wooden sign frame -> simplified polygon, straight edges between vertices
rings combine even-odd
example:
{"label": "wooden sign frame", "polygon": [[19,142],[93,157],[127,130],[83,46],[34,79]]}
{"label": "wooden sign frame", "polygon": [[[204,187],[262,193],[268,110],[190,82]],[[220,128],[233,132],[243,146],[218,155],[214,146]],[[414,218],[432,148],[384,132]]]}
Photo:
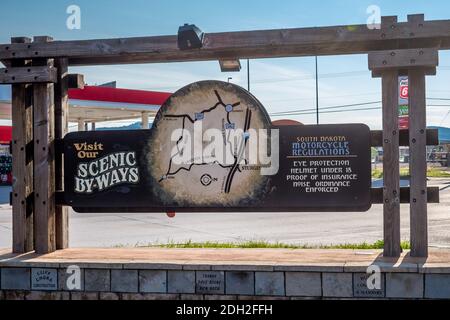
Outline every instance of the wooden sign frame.
{"label": "wooden sign frame", "polygon": [[[399,188],[399,167],[398,156],[401,133],[398,129],[398,75],[409,74],[410,88],[410,116],[409,145],[411,149],[411,187],[408,198],[411,204],[411,256],[427,257],[428,253],[427,214],[427,202],[430,198],[430,191],[426,185],[426,165],[425,150],[427,143],[425,108],[425,76],[434,74],[439,50],[450,49],[450,20],[425,21],[423,15],[408,15],[408,22],[398,23],[396,17],[383,17],[380,29],[372,30],[363,25],[204,34],[203,48],[192,50],[179,50],[176,36],[165,36],[134,38],[67,41],[54,41],[49,37],[35,37],[33,41],[27,37],[12,38],[10,44],[0,44],[0,59],[7,68],[0,77],[0,83],[12,83],[12,105],[13,139],[12,143],[14,184],[12,193],[13,215],[13,251],[17,253],[30,252],[45,253],[68,247],[68,218],[67,209],[62,207],[59,195],[63,190],[62,152],[58,147],[60,139],[67,133],[68,91],[69,85],[81,86],[79,75],[67,75],[68,66],[219,60],[353,54],[369,54],[369,67],[373,75],[382,77],[383,113],[384,183],[383,197],[384,209],[384,256],[400,256],[400,202],[405,199],[405,190]],[[374,195],[381,194],[375,190]]]}

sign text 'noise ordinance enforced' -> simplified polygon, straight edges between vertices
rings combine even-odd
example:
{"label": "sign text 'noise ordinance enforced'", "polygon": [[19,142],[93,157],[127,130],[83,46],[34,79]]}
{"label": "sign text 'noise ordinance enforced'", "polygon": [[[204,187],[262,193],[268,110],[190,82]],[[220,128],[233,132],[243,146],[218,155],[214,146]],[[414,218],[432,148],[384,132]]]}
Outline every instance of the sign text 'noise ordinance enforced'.
{"label": "sign text 'noise ordinance enforced'", "polygon": [[367,211],[371,205],[370,190],[371,186],[370,131],[366,125],[359,124],[307,126],[300,125],[286,126],[273,126],[266,111],[259,101],[247,91],[233,84],[215,81],[203,81],[186,86],[171,96],[161,108],[150,130],[80,132],[68,134],[64,140],[65,180],[65,202],[80,212],[96,212],[100,211],[117,212],[159,212],[176,211],[180,212],[255,211],[281,212],[294,211]]}

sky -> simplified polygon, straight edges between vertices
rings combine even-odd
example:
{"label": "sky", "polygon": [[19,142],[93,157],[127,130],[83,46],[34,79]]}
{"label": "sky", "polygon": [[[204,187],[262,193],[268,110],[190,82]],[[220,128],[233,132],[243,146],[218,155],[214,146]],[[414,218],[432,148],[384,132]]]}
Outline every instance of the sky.
{"label": "sky", "polygon": [[[334,0],[311,1],[289,0],[278,1],[260,0],[229,0],[225,1],[197,0],[107,0],[57,0],[2,0],[0,8],[0,43],[8,43],[13,36],[49,35],[58,40],[109,38],[176,34],[179,26],[185,23],[194,23],[205,32],[214,32],[341,25],[365,24],[369,16],[366,9],[373,4],[381,9],[381,15],[397,15],[400,21],[406,21],[407,14],[424,13],[426,20],[450,19],[450,1],[390,0]],[[87,83],[93,85],[116,80],[119,87],[126,88],[174,92],[178,89],[192,82],[209,79],[226,81],[231,76],[231,82],[247,87],[247,62],[242,60],[242,70],[238,73],[221,73],[218,62],[199,62],[70,68],[70,72],[84,74]],[[315,109],[315,68],[314,57],[300,58],[262,59],[250,60],[251,91],[262,103],[270,113],[298,110]],[[319,107],[324,108],[349,104],[374,103],[349,109],[381,107],[381,79],[372,79],[367,64],[367,55],[323,56],[318,58],[319,80]],[[440,63],[436,76],[427,77],[427,97],[433,99],[427,101],[427,125],[450,126],[450,52],[440,51]],[[366,123],[373,129],[381,129],[381,109],[332,113],[320,113],[320,123]],[[66,11],[70,5],[77,5],[81,11],[81,25],[79,30],[69,30],[65,24],[69,15]],[[315,113],[287,117],[308,124],[314,124],[316,119]],[[273,120],[287,118],[272,116]]]}

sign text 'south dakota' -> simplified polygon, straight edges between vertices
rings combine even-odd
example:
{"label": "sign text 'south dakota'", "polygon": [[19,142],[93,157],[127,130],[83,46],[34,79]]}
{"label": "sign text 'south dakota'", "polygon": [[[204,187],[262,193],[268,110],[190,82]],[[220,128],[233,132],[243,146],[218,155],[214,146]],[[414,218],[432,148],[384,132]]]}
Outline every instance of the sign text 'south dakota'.
{"label": "sign text 'south dakota'", "polygon": [[337,160],[318,160],[313,157],[352,157],[350,149],[350,143],[345,136],[309,136],[305,137],[297,137],[297,141],[291,143],[291,158],[303,158],[309,160],[297,161],[293,161],[289,173],[286,177],[286,181],[291,182],[294,188],[299,188],[306,193],[337,193],[343,188],[347,188],[351,187],[353,181],[357,181],[358,177],[353,171],[351,160],[347,159]]}
{"label": "sign text 'south dakota'", "polygon": [[136,156],[135,152],[118,152],[106,156],[86,163],[82,163],[78,164],[77,173],[75,180],[75,192],[89,194],[95,191],[101,191],[123,183],[136,184],[139,182],[139,170],[137,166]]}

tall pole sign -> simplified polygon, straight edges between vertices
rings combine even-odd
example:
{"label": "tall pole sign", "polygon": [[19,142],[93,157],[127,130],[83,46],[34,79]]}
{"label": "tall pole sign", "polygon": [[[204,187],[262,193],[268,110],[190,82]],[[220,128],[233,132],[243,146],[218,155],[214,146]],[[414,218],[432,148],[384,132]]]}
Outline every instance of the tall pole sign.
{"label": "tall pole sign", "polygon": [[409,127],[409,89],[408,76],[400,76],[399,79],[399,129],[408,129]]}

